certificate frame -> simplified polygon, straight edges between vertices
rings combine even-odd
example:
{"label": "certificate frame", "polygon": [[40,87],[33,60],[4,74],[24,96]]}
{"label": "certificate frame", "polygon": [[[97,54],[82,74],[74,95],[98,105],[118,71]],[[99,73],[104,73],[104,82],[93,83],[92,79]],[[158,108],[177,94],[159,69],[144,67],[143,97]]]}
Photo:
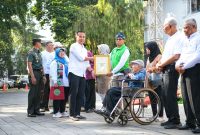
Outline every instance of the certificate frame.
{"label": "certificate frame", "polygon": [[105,75],[109,73],[110,73],[111,66],[110,61],[110,56],[108,55],[94,55],[94,71],[95,75]]}

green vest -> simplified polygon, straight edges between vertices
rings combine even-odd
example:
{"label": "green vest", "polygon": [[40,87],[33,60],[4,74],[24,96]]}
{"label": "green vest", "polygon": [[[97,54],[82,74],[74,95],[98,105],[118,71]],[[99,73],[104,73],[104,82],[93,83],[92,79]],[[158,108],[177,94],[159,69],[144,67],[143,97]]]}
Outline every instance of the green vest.
{"label": "green vest", "polygon": [[[124,43],[120,48],[116,47],[112,50],[111,55],[111,61],[112,69],[114,69],[118,64],[120,60],[126,49],[128,49],[125,45]],[[119,72],[124,70],[128,68],[129,68],[129,58],[128,58],[125,64],[119,71]]]}

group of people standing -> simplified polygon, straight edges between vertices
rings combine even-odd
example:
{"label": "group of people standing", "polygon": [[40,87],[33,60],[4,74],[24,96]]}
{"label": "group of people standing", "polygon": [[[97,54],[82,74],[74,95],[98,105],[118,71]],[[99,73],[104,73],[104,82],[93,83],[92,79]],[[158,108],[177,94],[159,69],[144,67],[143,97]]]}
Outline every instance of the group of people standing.
{"label": "group of people standing", "polygon": [[[42,106],[46,110],[48,110],[49,81],[51,86],[63,85],[65,89],[65,100],[61,101],[54,101],[54,116],[57,117],[65,116],[65,106],[69,96],[69,115],[71,119],[76,121],[80,119],[85,119],[85,117],[80,114],[83,97],[86,88],[85,110],[88,111],[95,109],[95,78],[97,83],[97,90],[105,106],[112,106],[106,110],[111,111],[114,104],[108,101],[114,101],[113,96],[118,89],[106,91],[109,89],[110,76],[114,79],[119,79],[125,75],[127,75],[131,78],[136,78],[139,73],[143,74],[142,81],[146,75],[143,72],[144,64],[142,60],[133,61],[129,64],[130,52],[128,48],[125,44],[125,35],[120,32],[115,36],[117,46],[110,52],[109,46],[105,44],[97,45],[99,54],[106,55],[110,55],[111,63],[111,72],[106,75],[95,77],[94,72],[93,54],[86,49],[84,45],[85,41],[85,32],[80,31],[76,33],[76,42],[70,46],[68,59],[63,48],[57,48],[55,51],[50,47],[48,52],[43,52],[42,56],[47,58],[48,59],[42,58],[40,54],[41,40],[37,39],[33,39],[33,48],[28,54],[28,59],[27,59],[30,83],[30,89],[28,97],[28,107],[27,112],[29,117],[34,117],[37,115],[45,115],[39,111],[40,105],[41,83],[46,82],[44,93],[47,95]],[[183,29],[184,33],[183,34],[177,30],[177,20],[173,17],[169,17],[164,20],[163,30],[169,37],[166,43],[162,54],[156,42],[147,42],[145,45],[146,52],[149,56],[146,71],[147,75],[153,72],[157,72],[162,73],[163,83],[155,89],[161,100],[161,111],[159,115],[162,119],[163,115],[163,105],[168,120],[160,124],[166,129],[170,129],[179,128],[180,130],[191,129],[193,133],[200,133],[200,109],[199,105],[200,99],[200,94],[199,90],[200,86],[199,82],[200,78],[200,35],[197,31],[197,25],[195,19],[189,19],[185,21]],[[177,100],[177,89],[179,76],[181,76],[181,86],[183,98],[183,102],[186,116],[186,124],[181,125]],[[153,114],[157,113],[156,107],[152,105]],[[42,66],[42,62],[48,64],[47,68]],[[52,42],[47,42],[46,46],[52,46]],[[133,74],[129,74],[130,70],[129,66],[131,66]],[[62,76],[57,77],[60,72]],[[62,83],[58,84],[58,79]],[[115,89],[119,86],[115,85]]]}
{"label": "group of people standing", "polygon": [[[146,51],[149,55],[150,67],[147,67],[147,72],[162,72],[163,82],[161,89],[161,94],[158,94],[163,102],[163,103],[168,121],[161,123],[161,126],[164,126],[165,129],[173,129],[177,128],[180,130],[186,130],[191,129],[193,133],[200,133],[200,108],[199,104],[200,100],[200,91],[199,93],[200,85],[199,83],[200,71],[199,65],[200,61],[200,35],[197,31],[197,24],[195,19],[190,19],[186,20],[184,24],[183,29],[184,34],[183,34],[177,30],[177,20],[173,17],[169,17],[165,19],[163,29],[164,31],[169,37],[164,47],[164,50],[161,56],[159,48],[156,42],[147,42],[145,46],[146,46]],[[178,106],[177,99],[177,90],[179,75],[181,79],[181,87],[184,107],[186,118],[186,124],[181,125]],[[159,93],[160,90],[155,90]],[[162,113],[163,111],[159,112]]]}
{"label": "group of people standing", "polygon": [[[38,115],[43,115],[45,114],[40,112],[40,107],[44,111],[49,111],[48,105],[49,99],[49,95],[50,87],[55,86],[64,86],[64,100],[53,100],[53,117],[63,117],[67,115],[65,108],[69,96],[69,115],[72,120],[84,119],[85,117],[81,116],[80,113],[83,96],[85,92],[86,82],[85,78],[86,76],[86,71],[93,72],[93,68],[92,63],[89,63],[89,61],[93,61],[93,56],[88,56],[88,52],[84,46],[85,38],[85,33],[80,31],[76,33],[76,43],[72,44],[70,48],[69,59],[65,53],[65,49],[59,46],[54,47],[52,42],[46,42],[46,50],[40,53],[41,43],[41,39],[33,39],[33,48],[29,51],[27,59],[30,85],[30,90],[28,96],[28,102],[27,117],[35,117]],[[95,96],[93,93],[92,97],[86,97],[87,105],[93,104],[90,106],[86,106],[90,109],[95,109]],[[40,98],[41,96],[42,84],[45,84],[42,99],[42,103],[40,104],[41,100]],[[91,81],[87,81],[88,84],[93,83],[91,86],[95,84]],[[94,88],[88,88],[89,86],[86,87],[90,90]],[[87,76],[88,78],[87,80],[92,79]],[[95,88],[93,91],[95,94]],[[91,100],[93,101],[88,101],[88,99]]]}
{"label": "group of people standing", "polygon": [[[28,106],[27,113],[28,117],[35,117],[38,115],[45,115],[39,111],[49,111],[48,105],[49,99],[49,95],[50,87],[55,86],[64,86],[65,100],[53,100],[53,117],[63,117],[67,115],[65,108],[67,101],[69,101],[69,116],[72,120],[76,121],[80,119],[85,119],[85,116],[80,115],[81,107],[84,103],[85,111],[88,112],[93,112],[95,108],[96,97],[95,84],[95,78],[97,82],[97,92],[103,100],[107,91],[109,87],[110,77],[114,74],[119,72],[123,73],[125,69],[128,69],[129,65],[129,59],[130,53],[128,49],[124,43],[125,37],[123,33],[119,32],[116,36],[116,42],[117,46],[111,53],[112,71],[106,75],[99,76],[95,77],[94,73],[94,69],[93,54],[85,48],[85,32],[80,31],[76,33],[76,42],[70,46],[69,53],[69,59],[67,56],[64,49],[62,47],[58,46],[55,47],[52,42],[46,42],[46,50],[40,53],[41,43],[41,39],[33,39],[33,48],[29,51],[27,59],[28,70],[29,76],[30,86],[30,90],[28,96]],[[100,44],[102,45],[98,45],[98,53],[102,55],[109,55],[110,51],[109,46],[105,44]],[[41,90],[44,89],[43,96],[41,96]],[[44,88],[42,88],[42,84],[45,84]],[[40,97],[43,97],[41,100]]]}

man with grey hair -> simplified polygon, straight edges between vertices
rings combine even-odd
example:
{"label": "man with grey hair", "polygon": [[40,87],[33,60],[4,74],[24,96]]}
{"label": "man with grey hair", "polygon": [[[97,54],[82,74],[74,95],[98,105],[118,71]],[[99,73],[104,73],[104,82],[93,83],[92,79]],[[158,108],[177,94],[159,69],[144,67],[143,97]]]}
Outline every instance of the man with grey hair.
{"label": "man with grey hair", "polygon": [[166,115],[168,119],[168,121],[161,123],[161,126],[164,126],[165,129],[172,129],[177,128],[181,125],[180,120],[178,105],[177,100],[177,88],[179,75],[177,71],[175,69],[175,62],[179,59],[182,45],[181,44],[181,36],[180,32],[177,31],[177,22],[175,18],[173,17],[167,17],[164,22],[163,31],[164,29],[165,34],[169,35],[169,37],[165,45],[162,57],[161,59],[156,66],[158,70],[162,71],[163,73],[163,99]]}
{"label": "man with grey hair", "polygon": [[[120,97],[121,97],[122,89],[118,87],[111,87],[107,92],[105,97],[103,101],[103,106],[105,110],[97,110],[95,111],[96,113],[104,116],[105,117],[109,117],[111,114],[112,116],[115,114],[111,112],[119,101]],[[138,80],[144,80],[146,75],[146,72],[144,68],[144,64],[143,60],[138,59],[133,61],[132,62],[131,60],[130,65],[132,69],[132,72],[127,74],[127,76],[129,79]],[[143,88],[144,84],[143,82],[138,82],[132,81],[134,82],[129,82],[129,86],[131,89],[131,91],[135,89],[137,90],[139,88]],[[122,92],[129,93],[130,93],[130,89],[129,88],[128,90]]]}
{"label": "man with grey hair", "polygon": [[41,97],[40,107],[40,111],[42,112],[49,111],[49,106],[48,108],[49,101],[50,85],[49,79],[50,65],[52,61],[53,61],[55,57],[54,46],[52,42],[51,41],[47,41],[49,42],[46,42],[45,46],[45,50],[41,52],[42,60],[42,65],[44,70],[45,78],[46,76],[46,81],[44,85],[44,90]]}
{"label": "man with grey hair", "polygon": [[180,58],[176,63],[176,69],[182,76],[181,80],[183,100],[186,117],[186,124],[178,129],[183,130],[192,129],[193,134],[194,133],[200,133],[200,105],[199,107],[200,99],[200,90],[199,92],[200,86],[200,82],[199,84],[200,76],[200,35],[197,31],[197,27],[196,20],[194,19],[189,19],[185,21],[184,26],[184,32],[186,36],[183,46]]}

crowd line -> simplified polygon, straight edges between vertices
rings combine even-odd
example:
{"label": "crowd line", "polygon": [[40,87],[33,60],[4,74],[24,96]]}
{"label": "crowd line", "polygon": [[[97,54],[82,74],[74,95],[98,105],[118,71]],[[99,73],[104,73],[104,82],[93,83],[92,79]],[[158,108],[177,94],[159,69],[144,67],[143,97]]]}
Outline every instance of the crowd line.
{"label": "crowd line", "polygon": [[[79,31],[75,33],[76,42],[71,45],[69,51],[69,58],[66,54],[66,51],[61,44],[50,42],[46,42],[44,51],[40,52],[41,44],[41,39],[32,39],[33,47],[28,53],[27,60],[28,73],[29,73],[30,90],[28,94],[28,100],[27,117],[34,117],[44,115],[43,111],[49,111],[49,97],[53,102],[53,117],[57,118],[69,116],[69,118],[75,121],[87,118],[81,114],[81,108],[84,107],[86,113],[95,112],[104,116],[109,116],[121,95],[121,88],[119,84],[113,84],[111,88],[110,83],[112,79],[121,79],[125,77],[136,80],[143,80],[147,77],[149,81],[149,85],[158,95],[161,101],[161,108],[157,121],[160,121],[164,129],[169,129],[190,130],[194,133],[200,133],[200,108],[199,104],[200,100],[200,82],[200,35],[197,31],[197,24],[195,19],[187,19],[184,24],[183,28],[183,32],[178,31],[176,18],[171,16],[166,18],[163,25],[163,32],[169,36],[167,40],[162,53],[158,44],[156,41],[145,42],[145,52],[148,57],[145,65],[143,60],[139,59],[135,60],[130,60],[130,51],[125,42],[126,38],[125,34],[121,32],[117,33],[115,37],[116,42],[116,46],[110,53],[110,47],[106,44],[101,44],[97,46],[99,55],[110,56],[111,68],[110,72],[104,75],[95,75],[94,68],[94,59],[92,50],[87,50],[85,45],[86,33],[83,31]],[[177,99],[177,89],[179,76],[181,79],[181,88],[186,119],[185,124],[181,125]],[[101,98],[102,103],[102,107],[100,110],[96,110],[96,91]],[[130,88],[144,87],[144,84],[139,82],[128,83]],[[156,106],[152,104],[151,106],[154,116],[158,111]],[[164,110],[168,121],[164,121],[163,116],[163,112]],[[69,115],[66,111],[66,104],[69,103]],[[153,79],[155,75],[160,79],[155,80]]]}

